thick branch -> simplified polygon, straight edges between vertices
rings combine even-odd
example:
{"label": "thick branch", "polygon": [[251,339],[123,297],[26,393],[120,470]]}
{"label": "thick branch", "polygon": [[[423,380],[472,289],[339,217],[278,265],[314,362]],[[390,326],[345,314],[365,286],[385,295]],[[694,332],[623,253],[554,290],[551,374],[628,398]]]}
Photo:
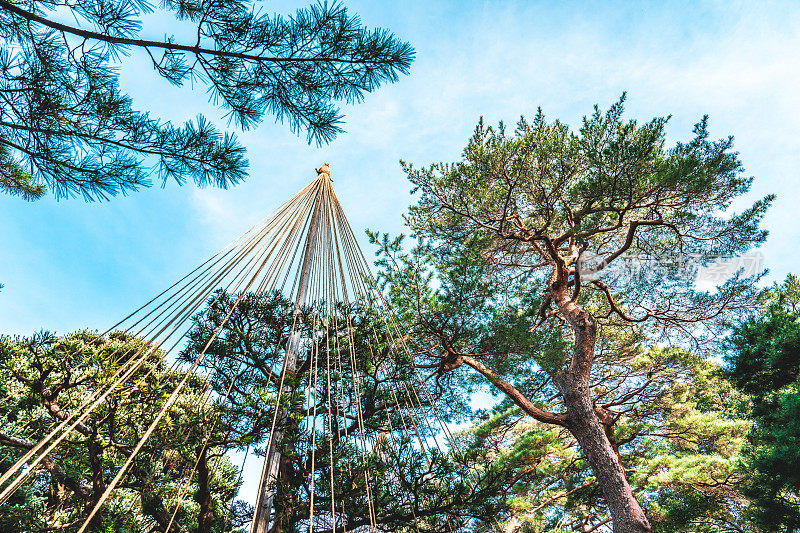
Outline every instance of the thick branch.
{"label": "thick branch", "polygon": [[[89,499],[91,495],[91,490],[73,478],[67,476],[63,469],[48,455],[44,457],[41,463],[50,473],[57,480],[76,494],[85,500]],[[32,449],[37,443],[28,440],[12,436],[4,433],[0,433],[0,445],[3,445],[28,450]]]}
{"label": "thick branch", "polygon": [[541,422],[566,427],[566,415],[543,410],[536,406],[511,384],[504,380],[493,371],[472,357],[464,355],[462,356],[463,362],[479,372],[484,376],[496,387],[504,393],[522,409],[528,415]]}

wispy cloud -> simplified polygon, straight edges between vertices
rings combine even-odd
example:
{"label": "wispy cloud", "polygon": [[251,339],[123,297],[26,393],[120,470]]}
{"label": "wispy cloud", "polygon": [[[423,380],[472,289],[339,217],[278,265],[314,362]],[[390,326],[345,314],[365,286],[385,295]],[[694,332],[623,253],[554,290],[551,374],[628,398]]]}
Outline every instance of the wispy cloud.
{"label": "wispy cloud", "polygon": [[[61,312],[70,325],[95,318],[95,302],[104,302],[103,312],[123,315],[163,278],[165,283],[240,234],[314,177],[313,169],[326,161],[331,163],[336,188],[354,227],[400,232],[410,188],[397,162],[401,158],[419,164],[457,160],[479,116],[514,123],[521,113],[532,115],[540,104],[547,115],[575,125],[594,103],[606,106],[628,90],[630,115],[644,119],[672,113],[671,138],[687,139],[694,123],[705,113],[710,113],[712,135],[734,134],[747,170],[757,177],[752,198],[775,191],[780,197],[766,220],[771,236],[763,257],[777,277],[796,269],[800,256],[794,250],[800,236],[796,223],[797,170],[800,166],[800,103],[795,95],[800,76],[800,7],[795,3],[668,2],[415,2],[389,3],[361,1],[347,4],[369,25],[387,27],[416,46],[418,56],[409,76],[368,96],[362,104],[346,107],[348,132],[326,147],[311,146],[268,119],[260,128],[239,135],[248,150],[252,174],[246,182],[230,190],[179,188],[174,185],[114,201],[112,210],[72,202],[31,205],[1,198],[0,225],[18,237],[0,242],[0,282],[12,279],[30,294],[47,295],[54,279],[75,297],[62,299],[66,308],[40,314],[45,303],[30,303],[8,283],[3,296],[19,298],[12,306],[0,304],[0,324],[13,324],[13,330],[29,332],[43,326],[64,330],[56,316]],[[208,104],[205,92],[172,87],[152,74],[150,65],[133,56],[122,68],[122,81],[137,105],[166,120],[183,121],[203,111],[224,128],[223,114]],[[281,0],[269,8],[290,13],[297,3]],[[31,229],[47,225],[46,243]],[[20,251],[36,246],[38,260]],[[167,20],[156,30],[171,31]]]}

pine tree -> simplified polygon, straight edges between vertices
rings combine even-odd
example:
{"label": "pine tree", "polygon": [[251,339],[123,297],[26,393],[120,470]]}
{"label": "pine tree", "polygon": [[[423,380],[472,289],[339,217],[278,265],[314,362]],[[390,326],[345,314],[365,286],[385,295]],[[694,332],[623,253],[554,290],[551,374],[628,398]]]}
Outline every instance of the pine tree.
{"label": "pine tree", "polygon": [[[374,313],[355,305],[348,309],[351,322],[332,325],[314,335],[314,316],[310,309],[303,310],[296,324],[289,300],[278,293],[264,294],[246,293],[234,307],[238,295],[219,291],[195,317],[181,358],[188,362],[200,357],[200,367],[208,370],[212,386],[225,405],[231,433],[258,455],[265,456],[281,383],[291,383],[291,394],[280,394],[280,407],[289,413],[275,430],[282,432],[281,463],[275,489],[275,506],[271,531],[296,532],[308,530],[311,503],[317,526],[323,531],[356,531],[375,522],[378,531],[444,531],[494,516],[498,476],[488,476],[479,480],[466,476],[465,457],[432,447],[427,453],[420,449],[412,428],[418,427],[424,439],[432,437],[433,428],[412,425],[408,408],[396,397],[411,380],[412,366],[394,351],[384,322]],[[281,377],[286,347],[293,328],[319,344],[304,346],[294,373]],[[351,341],[356,372],[330,348],[335,342],[346,355]],[[441,416],[452,417],[465,407],[458,402],[448,405],[439,398]],[[434,416],[424,398],[413,410],[421,418]],[[353,435],[375,444],[366,455],[353,441]],[[358,401],[360,405],[361,420],[349,409]],[[314,403],[320,419],[315,422],[308,409]],[[309,480],[316,479],[312,500]]]}
{"label": "pine tree", "polygon": [[765,531],[788,532],[797,531],[800,526],[800,278],[790,274],[782,284],[777,284],[761,295],[762,309],[735,327],[730,339],[730,353],[726,358],[730,381],[751,398],[752,406],[750,414],[756,422],[749,436],[745,466],[748,476],[744,491],[753,501],[749,512]]}
{"label": "pine tree", "polygon": [[[236,498],[241,481],[238,470],[224,454],[233,444],[224,425],[212,420],[226,419],[223,406],[201,402],[206,390],[201,375],[191,375],[187,386],[167,412],[164,423],[145,444],[121,480],[121,488],[114,493],[93,520],[90,531],[133,533],[143,531],[166,531],[174,513],[175,517],[169,531],[239,532],[249,518],[251,507]],[[116,391],[72,432],[68,440],[50,452],[25,485],[0,507],[0,530],[33,533],[57,530],[68,532],[77,531],[119,468],[124,464],[150,420],[165,404],[164,388],[174,387],[184,377],[156,357],[131,377],[131,388]],[[112,373],[146,345],[139,339],[124,333],[113,333],[106,337],[85,331],[58,337],[44,332],[29,338],[0,337],[0,443],[0,468],[8,468],[65,417],[74,412],[89,393],[111,381]],[[198,473],[187,479],[186,473],[195,466]]]}
{"label": "pine tree", "polygon": [[146,52],[157,74],[174,84],[206,84],[212,101],[228,112],[231,122],[244,130],[255,126],[268,114],[289,125],[293,132],[307,131],[308,142],[327,143],[341,131],[342,115],[336,102],[358,102],[369,92],[407,72],[413,57],[413,49],[384,29],[368,30],[340,4],[315,4],[288,18],[264,15],[250,0],[163,1],[162,10],[179,24],[194,27],[192,43],[182,43],[171,37],[156,39],[147,38],[141,17],[154,9],[146,0],[82,0],[66,3],[52,0],[0,1],[0,189],[30,200],[40,197],[48,188],[57,198],[81,195],[88,200],[103,199],[150,185],[152,177],[182,183],[191,178],[199,185],[230,186],[246,178],[247,163],[244,150],[233,134],[219,131],[201,115],[184,125],[172,125],[135,108],[131,98],[119,86],[118,67],[134,51]]}
{"label": "pine tree", "polygon": [[758,226],[772,198],[768,197],[739,213],[723,216],[733,200],[747,191],[753,179],[741,175],[742,165],[732,148],[732,138],[711,141],[705,118],[696,126],[692,140],[666,149],[664,117],[641,123],[623,119],[623,99],[603,113],[596,107],[576,131],[559,121],[548,122],[540,110],[532,121],[520,120],[515,131],[478,125],[459,162],[419,168],[404,166],[419,198],[410,210],[409,225],[423,244],[411,253],[404,252],[402,242],[374,235],[392,300],[416,344],[415,350],[429,359],[421,365],[435,370],[442,386],[461,387],[471,378],[493,386],[538,422],[567,429],[576,440],[596,479],[612,517],[614,533],[647,532],[653,530],[633,489],[615,436],[621,408],[607,395],[609,369],[624,364],[624,354],[659,342],[685,346],[702,355],[718,347],[728,322],[753,307],[757,276],[734,275],[710,293],[696,289],[692,268],[710,264],[716,257],[740,255],[767,237]]}

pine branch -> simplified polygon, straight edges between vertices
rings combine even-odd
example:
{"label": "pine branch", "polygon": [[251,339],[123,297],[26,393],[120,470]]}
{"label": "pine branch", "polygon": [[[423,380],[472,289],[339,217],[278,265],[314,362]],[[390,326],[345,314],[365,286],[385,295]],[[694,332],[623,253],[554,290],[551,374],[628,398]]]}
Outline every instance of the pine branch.
{"label": "pine branch", "polygon": [[[103,199],[151,185],[153,176],[182,184],[192,178],[199,186],[213,185],[224,189],[246,178],[248,163],[234,134],[221,132],[202,117],[178,127],[136,110],[130,97],[119,89],[119,56],[134,48],[144,50],[158,74],[179,87],[187,78],[208,85],[211,102],[225,111],[238,128],[247,129],[257,125],[269,114],[278,122],[286,121],[293,132],[306,131],[308,142],[327,143],[342,131],[342,115],[336,102],[358,103],[369,92],[407,72],[413,57],[413,49],[384,29],[368,30],[342,6],[313,5],[286,19],[261,15],[246,0],[180,2],[164,2],[165,11],[196,25],[196,41],[192,44],[136,38],[141,28],[140,13],[150,9],[148,5],[118,0],[93,1],[79,0],[62,7],[58,2],[18,2],[0,0],[0,37],[6,45],[0,50],[0,142],[8,160],[0,189],[32,200],[45,192],[45,185],[57,198],[82,195],[87,200]],[[73,25],[55,19],[59,7],[76,18]]]}
{"label": "pine branch", "polygon": [[53,21],[25,10],[6,0],[0,0],[0,8],[15,14],[28,21],[39,23],[52,29],[88,39],[96,40],[112,44],[134,46],[144,48],[154,48],[175,51],[189,52],[198,55],[206,55],[262,62],[284,63],[327,62],[364,65],[369,64],[385,64],[389,61],[373,59],[350,59],[331,56],[303,57],[287,57],[267,56],[207,48],[196,45],[188,45],[164,41],[126,38],[87,30]]}

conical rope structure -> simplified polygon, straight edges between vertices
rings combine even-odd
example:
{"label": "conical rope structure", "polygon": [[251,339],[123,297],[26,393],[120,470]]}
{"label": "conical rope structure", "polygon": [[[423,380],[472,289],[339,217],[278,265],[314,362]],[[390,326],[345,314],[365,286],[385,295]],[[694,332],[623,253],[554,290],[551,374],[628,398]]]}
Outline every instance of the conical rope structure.
{"label": "conical rope structure", "polygon": [[[125,396],[147,378],[153,361],[170,358],[183,377],[176,383],[164,384],[165,400],[108,482],[78,532],[90,531],[94,519],[113,494],[147,441],[165,419],[192,376],[205,375],[199,406],[236,398],[261,397],[257,410],[263,421],[264,462],[250,532],[282,531],[289,526],[312,532],[421,530],[458,530],[459,506],[441,495],[454,471],[440,466],[459,451],[432,389],[416,374],[414,359],[360,248],[334,191],[327,163],[313,180],[273,214],[104,333],[103,339],[122,332],[145,340],[134,354],[121,349],[111,354],[117,361],[106,383],[97,386],[41,440],[0,477],[0,503],[4,502],[36,472],[40,464],[113,395]],[[252,353],[226,353],[226,343],[244,334],[240,323],[252,309],[268,309],[271,336]],[[198,467],[180,475],[186,480],[164,531],[183,531],[176,523],[177,510]],[[207,435],[197,458],[206,453],[220,418],[209,417],[203,428]],[[253,386],[253,373],[260,372],[259,388]],[[471,473],[462,473],[460,478],[475,483]],[[206,317],[204,330],[193,319]]]}

